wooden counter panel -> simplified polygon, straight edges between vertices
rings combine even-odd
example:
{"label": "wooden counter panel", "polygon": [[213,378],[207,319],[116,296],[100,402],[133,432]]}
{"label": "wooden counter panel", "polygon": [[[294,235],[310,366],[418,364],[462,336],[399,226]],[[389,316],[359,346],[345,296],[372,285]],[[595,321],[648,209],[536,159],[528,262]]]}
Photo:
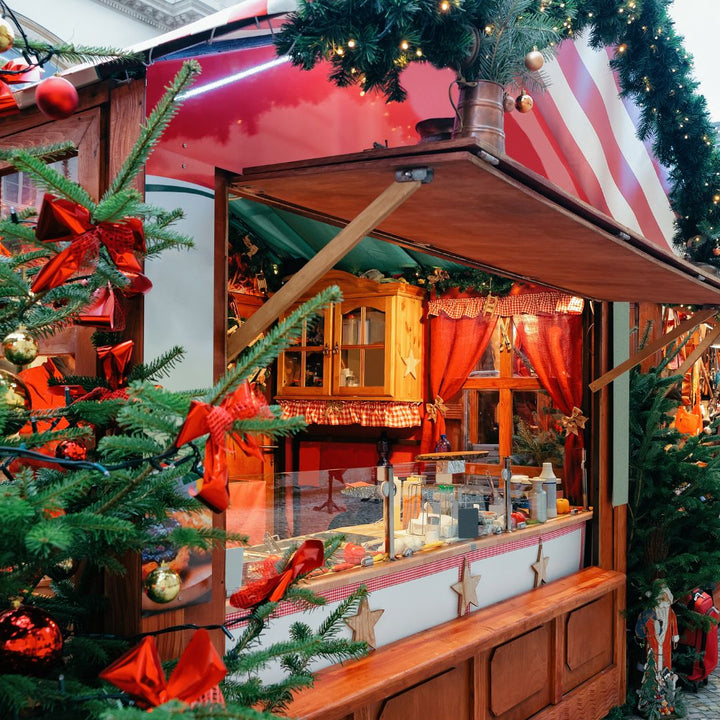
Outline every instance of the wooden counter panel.
{"label": "wooden counter panel", "polygon": [[[483,653],[530,632],[602,597],[624,591],[625,577],[619,573],[591,567],[526,593],[382,647],[360,660],[330,667],[319,672],[313,689],[299,694],[287,710],[287,715],[305,720],[341,720],[351,713],[362,711],[356,718],[372,718],[364,713],[366,709],[444,672],[476,658],[482,657]],[[489,700],[487,686],[489,674],[475,671],[474,702],[481,706],[475,709],[475,718],[484,718]],[[611,635],[622,618],[611,616],[589,628],[587,632]],[[587,720],[597,716],[578,714],[572,717]],[[453,692],[464,693],[463,687]]]}
{"label": "wooden counter panel", "polygon": [[551,624],[548,623],[495,649],[490,662],[490,709],[493,716],[505,720],[515,720],[529,717],[547,705],[551,699]]}
{"label": "wooden counter panel", "polygon": [[612,663],[613,657],[613,633],[592,632],[595,627],[612,627],[613,599],[611,595],[607,595],[570,613],[567,620],[566,645],[566,665],[563,680],[563,691],[567,692]]}
{"label": "wooden counter panel", "polygon": [[370,707],[365,710],[366,720],[408,720],[408,718],[452,718],[452,720],[471,720],[472,716],[472,665],[469,661],[444,672]]}

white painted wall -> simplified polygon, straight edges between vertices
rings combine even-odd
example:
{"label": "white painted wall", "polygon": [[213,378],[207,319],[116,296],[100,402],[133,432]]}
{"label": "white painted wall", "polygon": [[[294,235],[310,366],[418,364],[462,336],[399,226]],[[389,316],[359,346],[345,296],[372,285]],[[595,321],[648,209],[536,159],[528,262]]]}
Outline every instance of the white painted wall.
{"label": "white painted wall", "polygon": [[145,296],[144,335],[144,360],[149,362],[175,345],[181,345],[186,351],[185,359],[162,384],[174,391],[212,386],[213,351],[214,237],[214,194],[205,187],[160,176],[146,176],[146,202],[167,209],[183,208],[187,216],[174,225],[174,229],[193,238],[196,246],[191,250],[166,251],[159,258],[146,261],[146,273],[153,283],[153,289]]}

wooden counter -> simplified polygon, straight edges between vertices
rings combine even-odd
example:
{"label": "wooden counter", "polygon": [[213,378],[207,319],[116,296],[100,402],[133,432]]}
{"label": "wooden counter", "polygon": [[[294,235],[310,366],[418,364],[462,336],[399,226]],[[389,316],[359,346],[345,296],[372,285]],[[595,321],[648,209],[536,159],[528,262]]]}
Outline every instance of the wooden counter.
{"label": "wooden counter", "polygon": [[406,718],[433,718],[437,720],[520,720],[601,719],[611,707],[624,702],[624,626],[623,617],[625,576],[592,566],[570,576],[387,645],[357,661],[319,671],[314,688],[301,692],[286,712],[302,720],[399,720]]}

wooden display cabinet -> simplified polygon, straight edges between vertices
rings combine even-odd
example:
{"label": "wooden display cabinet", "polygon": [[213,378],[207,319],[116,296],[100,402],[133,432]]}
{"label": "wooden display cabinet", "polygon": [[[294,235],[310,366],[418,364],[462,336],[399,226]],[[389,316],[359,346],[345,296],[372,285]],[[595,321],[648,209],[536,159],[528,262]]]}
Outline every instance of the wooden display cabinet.
{"label": "wooden display cabinet", "polygon": [[326,308],[323,314],[306,320],[299,342],[279,356],[277,397],[281,398],[344,399],[365,399],[406,401],[421,401],[423,384],[422,300],[424,292],[417,287],[401,283],[381,283],[357,277],[341,271],[331,271],[300,300],[306,301],[328,286],[336,285],[341,289],[343,300]]}

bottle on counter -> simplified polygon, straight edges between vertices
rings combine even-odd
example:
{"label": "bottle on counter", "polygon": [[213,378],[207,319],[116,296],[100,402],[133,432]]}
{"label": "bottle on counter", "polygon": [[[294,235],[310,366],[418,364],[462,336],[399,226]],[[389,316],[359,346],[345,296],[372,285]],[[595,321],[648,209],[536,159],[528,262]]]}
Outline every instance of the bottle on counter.
{"label": "bottle on counter", "polygon": [[548,462],[543,462],[542,471],[538,477],[543,479],[543,488],[547,495],[547,518],[553,518],[557,516],[557,479],[553,470],[552,463]]}
{"label": "bottle on counter", "polygon": [[439,439],[436,444],[434,452],[438,453],[451,451],[451,445],[448,439],[446,434],[441,434]]}
{"label": "bottle on counter", "polygon": [[543,477],[531,478],[533,488],[529,494],[530,506],[530,518],[539,522],[547,522],[547,494],[543,488]]}

